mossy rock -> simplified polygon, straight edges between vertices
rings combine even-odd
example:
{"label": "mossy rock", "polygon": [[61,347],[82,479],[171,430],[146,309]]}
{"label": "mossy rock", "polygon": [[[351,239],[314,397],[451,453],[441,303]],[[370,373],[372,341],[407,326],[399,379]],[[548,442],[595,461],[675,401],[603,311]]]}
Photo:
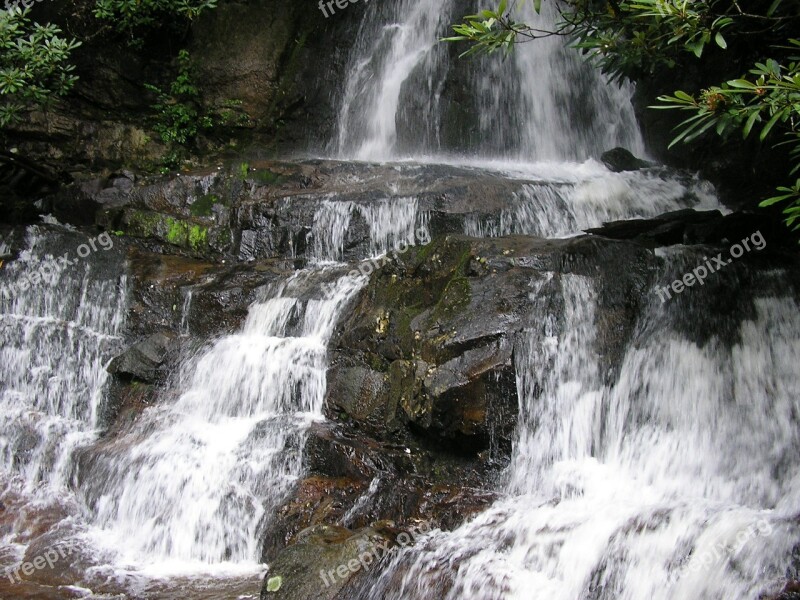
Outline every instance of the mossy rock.
{"label": "mossy rock", "polygon": [[137,237],[155,239],[191,251],[196,254],[202,255],[209,253],[209,227],[186,220],[154,212],[137,209],[129,209],[124,212],[122,223],[122,229],[126,234]]}

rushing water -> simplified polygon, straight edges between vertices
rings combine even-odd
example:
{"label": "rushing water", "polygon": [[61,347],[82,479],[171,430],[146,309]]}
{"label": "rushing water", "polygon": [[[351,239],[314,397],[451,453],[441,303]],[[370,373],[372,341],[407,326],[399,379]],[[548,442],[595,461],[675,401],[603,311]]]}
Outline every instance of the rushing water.
{"label": "rushing water", "polygon": [[[762,592],[777,592],[787,576],[800,530],[796,515],[800,501],[800,477],[797,415],[800,408],[800,379],[795,368],[800,356],[800,320],[797,303],[779,271],[762,280],[763,293],[739,290],[753,313],[734,326],[734,344],[720,333],[699,344],[678,323],[705,318],[710,298],[700,298],[688,305],[652,302],[642,316],[616,381],[603,385],[594,348],[596,296],[590,281],[578,276],[563,276],[564,319],[543,318],[540,326],[521,335],[516,350],[520,420],[504,497],[485,513],[455,531],[434,536],[424,549],[413,549],[398,558],[368,594],[373,599],[473,598],[626,599],[707,599],[756,598]],[[548,315],[536,284],[531,292],[531,310]]]}
{"label": "rushing water", "polygon": [[75,249],[86,239],[69,231],[50,231],[35,227],[28,230],[26,245],[19,258],[4,267],[0,284],[0,401],[4,407],[0,416],[0,446],[3,476],[33,495],[44,486],[63,489],[67,484],[70,449],[93,438],[97,435],[106,377],[105,364],[119,348],[126,307],[126,280],[119,276],[119,256],[108,252],[100,265],[97,256],[69,265],[59,259],[62,253],[71,251],[70,261],[76,261]]}
{"label": "rushing water", "polygon": [[[620,145],[640,154],[644,151],[630,100],[631,88],[608,83],[596,70],[583,62],[577,52],[564,46],[564,39],[557,36],[518,46],[513,55],[504,61],[499,55],[471,63],[456,61],[455,52],[464,50],[438,43],[438,39],[449,34],[449,26],[476,5],[449,0],[399,0],[395,2],[375,2],[358,8],[366,12],[350,55],[347,79],[339,99],[339,114],[333,151],[340,157],[373,160],[453,154],[487,158],[506,157],[532,162],[546,160],[583,160]],[[534,15],[529,8],[519,18],[534,22],[543,29],[552,29],[556,21],[555,2],[544,3],[542,15]]]}
{"label": "rushing water", "polygon": [[324,398],[327,342],[342,306],[363,283],[359,278],[342,278],[329,299],[299,299],[294,291],[308,274],[302,272],[276,288],[264,290],[263,299],[253,305],[240,332],[220,339],[193,359],[187,379],[179,382],[179,398],[169,403],[169,390],[157,407],[147,410],[127,434],[119,437],[92,468],[92,476],[82,490],[102,532],[97,538],[115,548],[124,548],[124,562],[185,568],[193,563],[218,564],[225,562],[256,565],[259,554],[259,527],[265,514],[275,507],[301,472],[303,437],[308,422],[321,419]]}
{"label": "rushing water", "polygon": [[[447,0],[402,0],[356,4],[364,13],[349,59],[348,77],[338,92],[339,119],[330,151],[342,158],[373,161],[405,159],[462,163],[453,170],[408,162],[391,168],[415,175],[374,195],[373,182],[354,174],[351,185],[367,191],[329,193],[308,225],[308,267],[262,289],[239,332],[208,341],[173,374],[151,406],[109,438],[102,438],[107,361],[120,351],[127,307],[124,261],[119,253],[101,253],[67,267],[53,257],[82,243],[82,233],[54,228],[31,227],[24,252],[0,272],[0,445],[3,485],[31,503],[74,499],[83,543],[97,551],[100,576],[217,572],[260,573],[260,547],[270,515],[303,473],[303,448],[308,424],[323,418],[328,344],[340,315],[364,283],[363,277],[330,278],[332,266],[352,256],[351,233],[366,230],[368,240],[357,258],[374,257],[429,238],[429,209],[445,211],[449,202],[471,202],[462,232],[477,237],[510,235],[569,236],[608,220],[651,216],[685,207],[718,208],[712,189],[697,179],[656,170],[612,175],[590,158],[615,145],[644,153],[630,103],[630,89],[610,85],[556,37],[521,47],[508,59],[493,57],[471,64],[456,62],[457,49],[436,43],[460,14],[476,8]],[[359,597],[406,600],[436,598],[661,599],[730,600],[774,591],[787,571],[799,532],[800,396],[800,313],[786,273],[778,271],[729,282],[741,309],[724,319],[713,313],[718,289],[694,289],[691,298],[661,305],[655,294],[642,310],[618,372],[610,382],[597,354],[598,302],[592,279],[552,274],[531,283],[529,308],[538,323],[516,339],[515,360],[520,415],[512,459],[497,503],[453,532],[434,532],[426,544],[404,550],[379,576],[375,568]],[[691,250],[666,251],[664,280],[672,280],[697,261]],[[190,340],[189,316],[202,289],[184,288],[180,334]],[[377,478],[344,517],[345,525],[367,510],[379,484]],[[13,525],[3,539],[21,553],[32,534]],[[503,202],[482,210],[483,192],[505,190]],[[48,273],[26,291],[10,284],[42,271]],[[556,314],[545,290],[557,285],[564,304]],[[553,25],[552,3],[546,3],[540,25]],[[0,256],[10,245],[0,239]]]}

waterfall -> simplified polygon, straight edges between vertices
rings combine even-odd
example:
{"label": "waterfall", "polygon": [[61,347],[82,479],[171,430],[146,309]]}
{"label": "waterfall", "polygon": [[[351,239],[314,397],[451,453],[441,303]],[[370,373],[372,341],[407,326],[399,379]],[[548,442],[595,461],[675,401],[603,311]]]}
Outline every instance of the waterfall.
{"label": "waterfall", "polygon": [[[553,599],[706,599],[755,598],[781,589],[800,529],[796,518],[800,499],[800,449],[797,417],[800,406],[800,377],[795,369],[800,356],[800,311],[785,281],[786,272],[771,272],[750,292],[740,287],[742,312],[723,319],[741,319],[726,334],[702,294],[682,304],[663,304],[655,298],[644,310],[615,382],[603,384],[595,348],[597,299],[592,281],[577,275],[560,276],[564,317],[556,318],[540,291],[550,279],[532,284],[531,311],[540,316],[539,324],[519,337],[515,350],[520,415],[516,441],[503,498],[483,514],[452,532],[435,534],[424,547],[405,550],[383,574],[368,597],[410,600],[430,597],[500,599],[537,597]],[[666,255],[671,275],[683,272],[698,256],[679,252]],[[712,334],[702,343],[694,339],[703,328]]]}
{"label": "waterfall", "polygon": [[256,566],[260,553],[258,530],[264,516],[276,507],[302,472],[302,449],[308,424],[321,419],[325,385],[327,343],[342,307],[363,284],[363,278],[341,278],[329,299],[303,299],[297,294],[313,273],[299,272],[281,285],[263,291],[263,299],[252,306],[240,332],[220,339],[193,359],[186,382],[179,382],[178,397],[170,403],[171,391],[167,391],[158,405],[146,411],[129,432],[102,450],[82,491],[100,529],[97,542],[124,549],[122,561],[143,565],[212,565],[227,562]]}
{"label": "waterfall", "polygon": [[102,264],[96,254],[79,260],[74,251],[87,241],[83,236],[65,229],[34,226],[28,229],[25,247],[18,258],[0,269],[0,403],[3,407],[0,417],[0,467],[3,479],[13,488],[46,500],[67,488],[73,450],[94,440],[99,432],[107,376],[105,365],[120,348],[127,307],[124,268],[119,253],[103,250]]}
{"label": "waterfall", "polygon": [[[638,154],[645,153],[631,103],[632,88],[610,83],[559,36],[518,44],[513,54],[505,59],[499,55],[472,60],[460,60],[457,55],[465,48],[439,43],[439,39],[450,34],[449,27],[477,6],[445,0],[404,0],[360,6],[365,13],[350,55],[347,79],[339,99],[338,121],[332,150],[338,157],[365,160],[384,160],[468,154],[472,158],[508,158],[529,162],[549,160],[584,160],[620,145]],[[549,2],[537,16],[527,3],[523,14],[516,16],[543,29],[553,29],[558,18],[555,3]]]}

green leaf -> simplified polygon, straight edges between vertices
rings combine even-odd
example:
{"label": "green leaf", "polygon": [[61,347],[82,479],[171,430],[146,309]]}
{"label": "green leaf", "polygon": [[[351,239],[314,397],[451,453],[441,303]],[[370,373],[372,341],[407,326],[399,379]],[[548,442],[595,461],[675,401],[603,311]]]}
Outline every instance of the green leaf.
{"label": "green leaf", "polygon": [[773,127],[777,122],[783,115],[785,111],[777,111],[767,123],[762,130],[759,137],[762,142],[765,139]]}
{"label": "green leaf", "polygon": [[281,588],[282,584],[282,576],[275,576],[268,579],[267,584],[267,592],[277,592]]}
{"label": "green leaf", "polygon": [[726,83],[733,88],[752,89],[756,88],[756,85],[751,82],[744,79],[738,79],[734,80],[731,80]]}
{"label": "green leaf", "polygon": [[789,194],[787,195],[773,197],[766,199],[759,203],[759,207],[765,208],[786,200],[795,194]]}
{"label": "green leaf", "polygon": [[743,131],[743,137],[746,138],[748,137],[756,120],[760,117],[760,110],[755,110],[750,116],[747,120],[744,126]]}
{"label": "green leaf", "polygon": [[727,43],[723,36],[720,32],[717,32],[715,36],[715,41],[718,46],[723,49],[727,49]]}
{"label": "green leaf", "polygon": [[782,2],[782,0],[774,0],[774,1],[770,6],[767,11],[767,16],[773,16],[775,12]]}

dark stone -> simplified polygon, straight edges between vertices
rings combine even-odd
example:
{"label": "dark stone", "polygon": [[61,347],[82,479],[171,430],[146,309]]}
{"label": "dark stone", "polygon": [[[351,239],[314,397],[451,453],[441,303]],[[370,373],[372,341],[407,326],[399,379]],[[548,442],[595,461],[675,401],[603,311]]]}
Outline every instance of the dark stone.
{"label": "dark stone", "polygon": [[[332,600],[338,597],[340,591],[355,577],[364,576],[386,556],[392,543],[391,537],[384,532],[372,527],[351,531],[342,527],[320,524],[300,532],[296,537],[294,543],[283,550],[270,565],[270,569],[265,578],[260,600]],[[269,591],[268,584],[279,579],[280,583],[275,591]]]}
{"label": "dark stone", "polygon": [[176,348],[176,335],[170,332],[161,332],[150,336],[127,350],[121,355],[113,359],[108,368],[108,372],[124,378],[132,378],[140,381],[152,383],[159,379],[163,375],[162,368],[170,353],[175,352]]}
{"label": "dark stone", "polygon": [[636,157],[629,151],[624,148],[618,147],[605,152],[601,156],[601,160],[607,168],[613,172],[634,171],[654,166],[654,164]]}
{"label": "dark stone", "polygon": [[793,249],[797,243],[787,228],[768,215],[761,213],[749,213],[735,212],[724,216],[718,211],[696,211],[689,208],[660,215],[651,219],[635,219],[605,223],[603,226],[586,230],[590,234],[618,240],[631,240],[649,248],[655,248],[679,244],[690,245],[706,244],[730,246],[757,233],[761,233],[770,251],[780,249]]}

